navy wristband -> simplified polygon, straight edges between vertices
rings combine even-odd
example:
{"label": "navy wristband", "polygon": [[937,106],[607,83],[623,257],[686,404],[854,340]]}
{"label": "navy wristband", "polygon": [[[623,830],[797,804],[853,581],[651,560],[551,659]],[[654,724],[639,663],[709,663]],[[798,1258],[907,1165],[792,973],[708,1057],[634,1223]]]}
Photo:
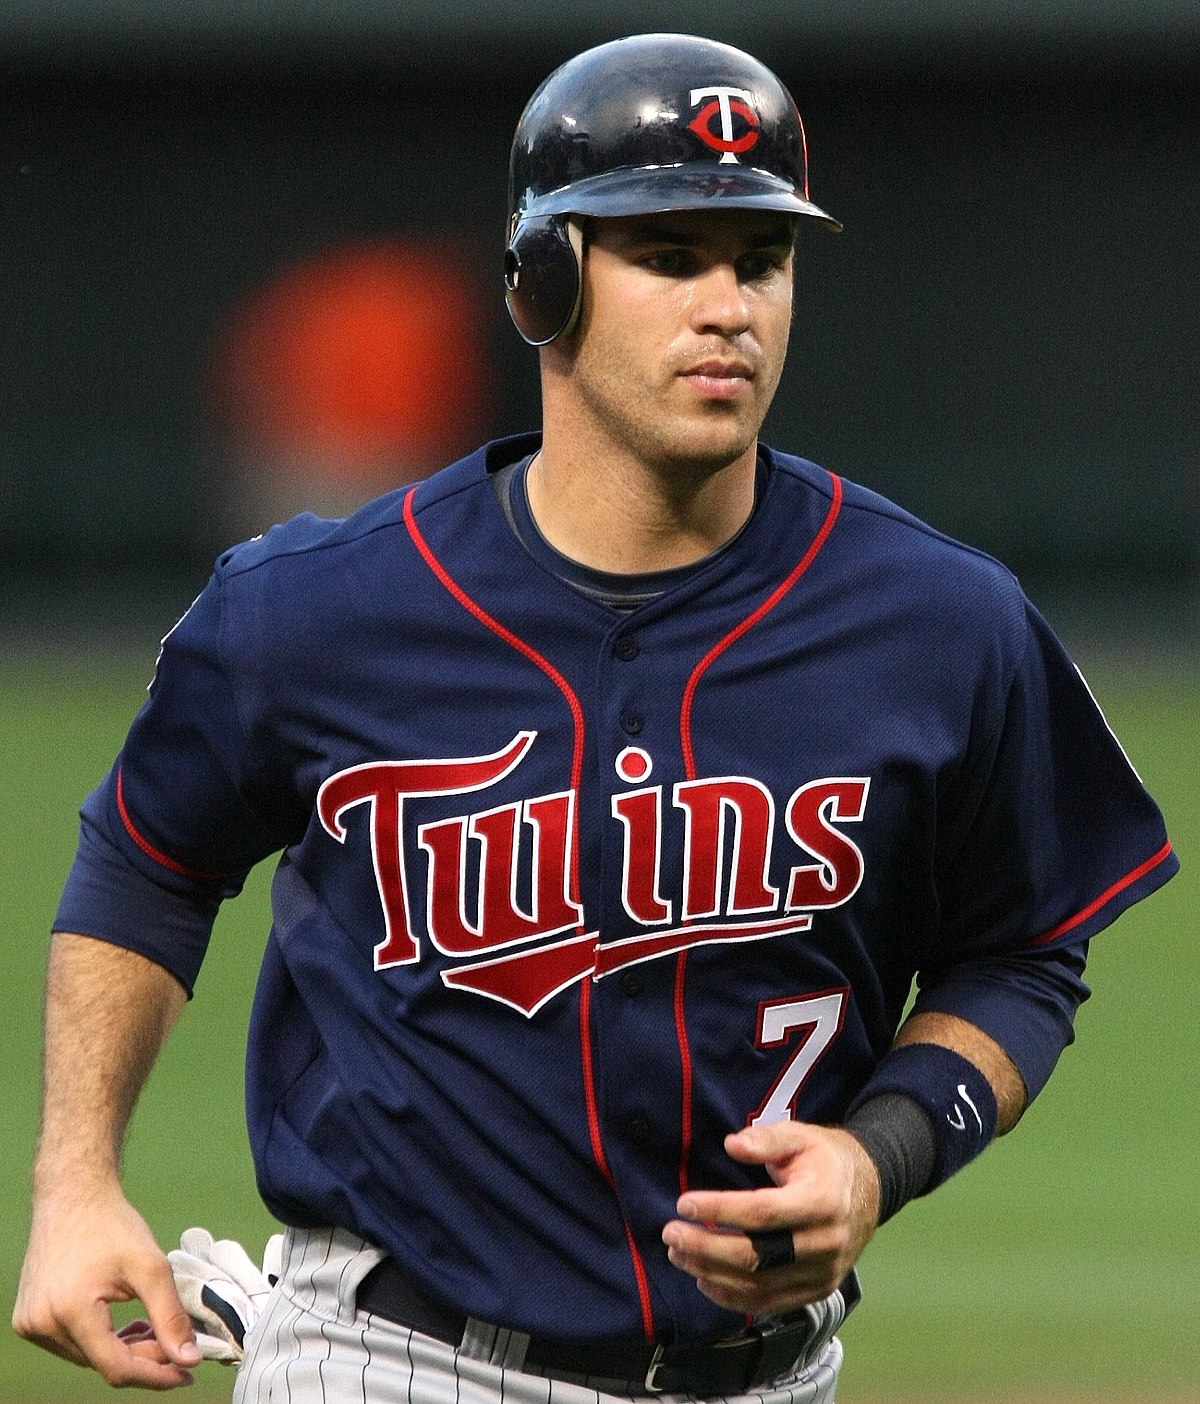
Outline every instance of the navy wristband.
{"label": "navy wristband", "polygon": [[927,1115],[933,1134],[934,1154],[932,1170],[925,1186],[911,1190],[914,1195],[932,1191],[982,1152],[995,1136],[998,1112],[995,1094],[985,1076],[973,1063],[955,1051],[934,1043],[914,1043],[894,1049],[883,1059],[847,1112],[847,1125],[867,1102],[891,1093],[911,1100]]}

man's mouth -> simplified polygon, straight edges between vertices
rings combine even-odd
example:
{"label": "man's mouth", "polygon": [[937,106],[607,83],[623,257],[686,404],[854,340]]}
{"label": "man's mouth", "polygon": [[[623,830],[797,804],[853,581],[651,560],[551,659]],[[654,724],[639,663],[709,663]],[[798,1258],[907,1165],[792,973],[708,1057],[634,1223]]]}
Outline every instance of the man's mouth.
{"label": "man's mouth", "polygon": [[689,382],[700,394],[715,398],[733,398],[742,393],[754,378],[754,370],[747,362],[740,360],[724,360],[716,358],[710,358],[693,365],[681,372],[681,377]]}

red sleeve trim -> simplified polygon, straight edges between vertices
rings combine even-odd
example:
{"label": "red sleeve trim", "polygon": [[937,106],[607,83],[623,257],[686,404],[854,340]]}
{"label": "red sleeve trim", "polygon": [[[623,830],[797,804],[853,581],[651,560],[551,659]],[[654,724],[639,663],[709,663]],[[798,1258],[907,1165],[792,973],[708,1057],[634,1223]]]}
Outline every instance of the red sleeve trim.
{"label": "red sleeve trim", "polygon": [[1120,893],[1143,877],[1168,858],[1172,852],[1172,845],[1168,840],[1158,852],[1113,884],[1091,903],[1080,911],[1029,943],[1030,947],[1044,945],[1082,924]]}
{"label": "red sleeve trim", "polygon": [[192,869],[178,862],[156,848],[137,828],[132,820],[125,803],[123,783],[123,772],[118,768],[116,787],[116,800],[119,814],[126,831],[139,848],[156,863],[172,872],[189,878],[212,881],[232,877],[236,873],[210,873]]}

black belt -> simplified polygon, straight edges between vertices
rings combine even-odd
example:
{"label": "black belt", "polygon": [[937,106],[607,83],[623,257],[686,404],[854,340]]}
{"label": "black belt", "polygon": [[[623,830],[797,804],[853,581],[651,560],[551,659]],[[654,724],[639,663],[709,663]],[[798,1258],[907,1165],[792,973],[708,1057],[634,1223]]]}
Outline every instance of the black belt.
{"label": "black belt", "polygon": [[[703,1397],[743,1394],[792,1371],[815,1342],[814,1325],[806,1312],[790,1318],[753,1326],[741,1335],[716,1342],[663,1345],[625,1339],[597,1342],[563,1341],[531,1337],[524,1361],[524,1370],[551,1375],[584,1376],[608,1382],[610,1389],[628,1393],[682,1393]],[[416,1289],[396,1260],[387,1257],[364,1278],[357,1291],[356,1307],[456,1347],[462,1342],[469,1317],[430,1300]],[[843,1286],[847,1312],[858,1299],[857,1279],[852,1275]]]}

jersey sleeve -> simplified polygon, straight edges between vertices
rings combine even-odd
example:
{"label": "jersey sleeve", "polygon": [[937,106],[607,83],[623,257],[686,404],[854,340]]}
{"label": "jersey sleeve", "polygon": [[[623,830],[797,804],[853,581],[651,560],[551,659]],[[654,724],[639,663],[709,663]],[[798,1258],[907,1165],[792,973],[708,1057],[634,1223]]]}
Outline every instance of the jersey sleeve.
{"label": "jersey sleeve", "polygon": [[231,667],[227,652],[231,627],[226,615],[221,568],[164,642],[148,695],[110,772],[83,804],[79,844],[54,921],[55,929],[93,936],[137,951],[169,969],[190,993],[221,901],[240,891],[250,867],[288,842],[285,820],[273,804],[268,745],[248,739],[239,692],[244,667]]}
{"label": "jersey sleeve", "polygon": [[1092,993],[1083,978],[1087,959],[1087,941],[1070,945],[1032,946],[1009,954],[980,958],[955,968],[935,984],[923,986],[913,1006],[913,1013],[936,1012],[959,1016],[986,1032],[1005,1050],[1021,1074],[1028,1102],[1032,1102],[1048,1081],[1063,1051],[1073,1042],[1075,1014]]}
{"label": "jersey sleeve", "polygon": [[1161,816],[1069,656],[1037,610],[1023,601],[1024,635],[1007,687],[995,689],[994,719],[978,727],[984,739],[948,790],[937,853],[942,922],[919,972],[914,1012],[940,1012],[958,1016],[981,1028],[1006,1050],[1022,1075],[1029,1102],[1039,1094],[1073,1036],[1074,1015],[1091,993],[1083,979],[1089,940],[1133,904],[1166,882],[1179,867]]}
{"label": "jersey sleeve", "polygon": [[1107,926],[1131,905],[1165,883],[1178,868],[1161,815],[1106,722],[1077,668],[1042,617],[1025,601],[1024,638],[1006,688],[998,690],[998,715],[945,795],[935,856],[942,921],[924,973],[932,983],[963,961],[1039,946],[1080,944]]}

